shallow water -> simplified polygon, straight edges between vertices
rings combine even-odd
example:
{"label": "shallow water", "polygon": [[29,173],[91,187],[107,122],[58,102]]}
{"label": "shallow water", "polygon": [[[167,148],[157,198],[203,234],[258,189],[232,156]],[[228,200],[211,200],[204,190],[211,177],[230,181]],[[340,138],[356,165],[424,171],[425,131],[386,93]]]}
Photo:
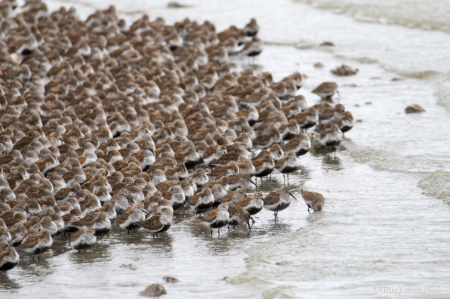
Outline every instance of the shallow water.
{"label": "shallow water", "polygon": [[[133,298],[148,285],[156,282],[163,283],[169,293],[164,298],[346,298],[449,298],[450,258],[448,239],[450,232],[450,207],[445,202],[450,199],[450,141],[448,137],[450,97],[449,55],[450,39],[441,14],[445,14],[445,8],[435,17],[433,7],[441,7],[443,2],[436,1],[422,9],[427,1],[300,1],[305,3],[286,1],[188,1],[194,7],[181,9],[168,9],[158,1],[91,1],[49,1],[49,8],[54,9],[62,5],[74,5],[83,19],[97,7],[102,9],[113,2],[128,23],[142,12],[147,12],[151,18],[163,16],[168,24],[187,17],[201,21],[209,18],[219,31],[233,24],[241,27],[252,17],[256,17],[261,26],[260,36],[266,43],[264,51],[256,60],[255,71],[271,71],[277,81],[297,70],[309,76],[299,94],[304,94],[311,106],[319,99],[309,92],[323,81],[335,81],[340,85],[341,102],[361,121],[349,132],[336,156],[309,153],[301,158],[303,169],[288,179],[295,196],[300,199],[299,188],[321,192],[327,199],[324,212],[309,215],[302,200],[292,202],[290,207],[279,214],[279,220],[276,224],[271,213],[264,210],[255,217],[256,223],[251,233],[244,229],[229,233],[224,229],[219,237],[211,237],[208,229],[183,222],[184,218],[179,215],[175,225],[158,240],[143,232],[129,235],[117,228],[92,250],[78,252],[69,250],[64,240],[55,240],[54,257],[32,262],[29,258],[23,256],[19,266],[0,278],[0,295],[6,298],[34,297],[75,298]],[[335,77],[328,71],[344,63],[359,69],[359,74],[351,77]],[[283,176],[276,174],[265,180],[259,191],[268,192],[283,185]],[[403,20],[420,15],[423,26],[393,20],[407,4],[408,8]],[[419,103],[428,112],[418,115],[406,115],[403,108],[412,103]],[[180,282],[173,284],[162,282],[165,275],[174,275]],[[232,61],[240,68],[248,67],[246,60],[233,57]],[[337,46],[324,48],[317,45],[326,40],[331,41]],[[375,13],[380,12],[388,21],[380,21]],[[325,66],[319,70],[312,65],[319,61]],[[125,268],[124,264],[134,264],[138,269]],[[400,81],[390,81],[395,77],[405,79]]]}

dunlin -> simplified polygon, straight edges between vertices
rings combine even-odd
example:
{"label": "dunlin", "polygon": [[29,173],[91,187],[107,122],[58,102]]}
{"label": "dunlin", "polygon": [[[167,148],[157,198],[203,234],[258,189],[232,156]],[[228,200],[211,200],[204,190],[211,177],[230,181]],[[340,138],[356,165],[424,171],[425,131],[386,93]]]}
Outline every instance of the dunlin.
{"label": "dunlin", "polygon": [[164,181],[156,185],[155,187],[158,191],[163,192],[163,193],[167,191],[172,187],[178,185],[180,185],[179,179],[177,177],[173,176],[168,180]]}
{"label": "dunlin", "polygon": [[41,219],[41,224],[43,228],[48,230],[52,236],[54,236],[58,233],[58,229],[57,225],[53,222],[51,217],[50,216],[46,216]]}
{"label": "dunlin", "polygon": [[275,167],[275,163],[269,151],[269,154],[260,158],[256,159],[252,161],[254,168],[255,166],[255,171],[253,175],[257,177],[263,177],[268,175],[271,174]]}
{"label": "dunlin", "polygon": [[274,161],[276,162],[284,156],[284,153],[279,144],[274,144],[267,149],[270,153]]}
{"label": "dunlin", "polygon": [[11,238],[12,239],[8,242],[13,246],[19,246],[22,242],[24,237],[27,232],[27,230],[23,223],[16,223],[9,231]]}
{"label": "dunlin", "polygon": [[180,179],[184,179],[189,176],[188,170],[187,170],[186,166],[182,163],[175,167],[171,168],[166,171],[166,176],[168,177],[175,176],[179,178]]}
{"label": "dunlin", "polygon": [[173,218],[173,210],[170,208],[165,206],[160,208],[158,212],[151,217],[137,224],[139,227],[143,228],[153,234],[153,237],[157,236],[160,233],[167,231],[171,227]]}
{"label": "dunlin", "polygon": [[322,100],[331,100],[333,95],[337,92],[339,96],[338,87],[338,85],[334,82],[324,82],[322,83],[311,92],[321,97]]}
{"label": "dunlin", "polygon": [[257,37],[258,36],[253,36],[252,40],[246,43],[245,44],[243,48],[238,52],[248,57],[254,57],[258,55],[262,52],[263,48],[263,44],[262,40]]}
{"label": "dunlin", "polygon": [[87,228],[79,231],[73,235],[69,242],[71,247],[79,251],[83,249],[87,249],[90,248],[95,245],[96,241],[95,231],[96,230],[91,227]]}
{"label": "dunlin", "polygon": [[209,175],[213,177],[219,178],[223,176],[227,176],[231,175],[236,174],[239,172],[239,168],[236,162],[232,161],[225,165],[221,165],[215,168],[214,169]]}
{"label": "dunlin", "polygon": [[201,192],[197,192],[186,204],[186,205],[184,209],[191,212],[200,213],[204,211],[213,206],[214,201],[214,197],[212,193],[210,188],[206,187],[204,188],[203,188]]}
{"label": "dunlin", "polygon": [[308,208],[308,212],[310,213],[309,209],[311,209],[315,212],[322,211],[325,201],[325,199],[321,193],[308,191],[301,189],[300,192]]}
{"label": "dunlin", "polygon": [[250,156],[247,150],[240,146],[236,148],[235,148],[231,151],[227,149],[227,153],[222,156],[221,158],[212,160],[209,163],[209,165],[214,166],[223,165],[228,163],[232,161],[238,163],[242,162],[244,158],[249,158]]}
{"label": "dunlin", "polygon": [[229,185],[229,190],[233,191],[239,188],[248,189],[251,187],[250,184],[257,186],[255,182],[252,181],[252,177],[250,174],[246,173],[237,173],[239,174],[232,175],[227,177],[228,187]]}
{"label": "dunlin", "polygon": [[323,102],[313,106],[317,111],[318,112],[319,120],[320,124],[323,125],[328,123],[335,119],[337,116],[338,118],[338,113],[339,113],[336,108],[338,105],[335,107],[331,104],[327,102]]}
{"label": "dunlin", "polygon": [[337,76],[348,76],[355,75],[357,74],[359,70],[357,68],[356,70],[347,65],[344,64],[340,66],[333,70],[331,70],[331,73]]}
{"label": "dunlin", "polygon": [[274,143],[279,143],[281,140],[281,136],[279,131],[275,128],[271,128],[271,129],[264,133],[263,133],[256,138],[253,142],[254,147],[258,149],[264,149],[269,147]]}
{"label": "dunlin", "polygon": [[[249,125],[248,127],[251,128],[250,126],[254,125],[257,120],[259,119],[259,115],[258,111],[255,107],[250,105],[245,109],[239,110],[239,111],[235,113],[238,118],[242,116],[245,117],[246,120]],[[245,133],[247,129],[244,128],[248,126],[245,126],[241,128]]]}
{"label": "dunlin", "polygon": [[95,211],[99,208],[101,207],[101,205],[100,200],[93,194],[89,194],[91,195],[86,196],[85,200],[79,205],[81,205],[81,209],[83,213],[84,217],[85,216]]}
{"label": "dunlin", "polygon": [[[245,145],[247,148],[248,149],[253,147],[253,143],[252,138],[253,140],[255,135],[254,131],[253,131],[249,134],[243,131],[239,131],[241,132],[238,132],[238,137],[233,140],[233,143],[236,144],[236,143]],[[249,126],[246,126],[246,128],[250,128],[246,131],[252,130]],[[250,137],[250,135],[253,135],[253,137]]]}
{"label": "dunlin", "polygon": [[190,174],[189,176],[195,184],[195,185],[199,187],[204,185],[204,184],[208,183],[209,179],[207,175],[203,169],[202,168],[198,168],[195,172]]}
{"label": "dunlin", "polygon": [[327,147],[330,148],[334,148],[338,146],[342,140],[343,139],[343,135],[337,124],[332,124],[331,128],[323,130],[320,134],[320,140],[319,140],[322,145]]}
{"label": "dunlin", "polygon": [[57,227],[57,234],[63,232],[65,225],[64,220],[63,220],[61,215],[58,212],[59,207],[57,206],[54,207],[55,213],[51,214],[50,216],[52,220],[52,221]]}
{"label": "dunlin", "polygon": [[220,204],[217,209],[211,211],[202,217],[200,217],[200,220],[203,224],[211,229],[211,235],[212,237],[213,229],[218,229],[218,233],[220,237],[220,229],[228,224],[229,218],[228,205],[226,204]]}
{"label": "dunlin", "polygon": [[216,184],[212,187],[211,191],[214,198],[214,202],[217,203],[219,203],[219,200],[226,196],[227,196],[228,192],[225,189],[221,184]]}
{"label": "dunlin", "polygon": [[304,133],[300,133],[297,137],[291,140],[286,144],[283,147],[283,151],[288,152],[292,151],[293,152],[298,156],[306,154],[310,149],[311,147],[311,143],[310,139],[308,135]]}
{"label": "dunlin", "polygon": [[248,224],[247,225],[250,231],[251,229],[250,220],[252,220],[254,224],[255,220],[252,218],[249,212],[242,207],[238,205],[234,204],[232,204],[228,206],[229,218],[228,225],[234,227],[235,229],[237,225],[246,224]]}
{"label": "dunlin", "polygon": [[338,126],[342,133],[344,133],[352,129],[355,123],[353,116],[350,111],[346,111],[345,113],[344,111],[344,116],[335,119],[327,126],[325,126],[325,129],[330,127],[334,124],[336,124]]}
{"label": "dunlin", "polygon": [[249,23],[245,25],[244,30],[244,31],[247,36],[253,36],[257,34],[259,30],[259,26],[256,21],[256,19],[252,18]]}
{"label": "dunlin", "polygon": [[5,242],[10,242],[12,238],[10,233],[7,227],[5,226],[1,227],[0,228],[0,237],[2,237],[7,241]]}
{"label": "dunlin", "polygon": [[252,163],[252,161],[246,158],[245,158],[243,162],[238,164],[239,169],[239,173],[247,173],[251,175],[255,173],[255,168]]}
{"label": "dunlin", "polygon": [[74,223],[78,222],[79,221],[83,218],[83,215],[80,209],[78,208],[73,208],[70,213],[67,214],[62,217],[65,223],[64,230],[65,233],[72,233],[78,231],[78,228],[74,227]]}
{"label": "dunlin", "polygon": [[237,202],[243,198],[246,197],[246,193],[245,189],[241,188],[239,188],[234,191],[229,191],[227,195],[222,198],[218,200],[219,203],[232,204]]}
{"label": "dunlin", "polygon": [[243,207],[246,211],[250,213],[250,215],[254,215],[260,212],[262,209],[264,205],[263,198],[264,198],[263,194],[259,192],[254,192],[251,196],[247,196],[243,198],[239,201],[234,204]]}
{"label": "dunlin", "polygon": [[211,189],[215,186],[213,185],[220,184],[227,192],[230,188],[228,182],[228,177],[222,177],[218,180],[214,180],[210,181],[199,188],[198,191],[199,192],[204,188],[208,187]]}
{"label": "dunlin", "polygon": [[296,115],[294,119],[296,120],[299,126],[302,130],[306,130],[316,125],[318,121],[318,117],[317,110],[313,107],[309,107],[303,112]]}
{"label": "dunlin", "polygon": [[[190,177],[189,177],[182,181],[181,181],[180,185],[183,190],[185,197],[186,200],[190,200],[194,195],[196,191],[197,187],[193,181]],[[195,186],[195,191],[194,189]]]}
{"label": "dunlin", "polygon": [[185,196],[181,186],[175,185],[177,186],[173,186],[167,191],[162,194],[164,198],[168,200],[172,203],[173,209],[177,209],[182,207],[184,204],[185,200]]}
{"label": "dunlin", "polygon": [[281,159],[276,163],[275,167],[280,173],[287,174],[294,172],[300,168],[300,162],[295,153],[296,152],[290,151],[287,156]]}
{"label": "dunlin", "polygon": [[156,194],[150,198],[148,198],[144,204],[146,208],[149,212],[146,218],[147,219],[151,218],[154,215],[162,209],[160,208],[166,207],[173,211],[173,208],[170,202],[170,201],[167,200],[163,198],[162,199],[159,193]]}
{"label": "dunlin", "polygon": [[227,153],[226,148],[225,146],[221,146],[217,145],[215,146],[209,147],[203,155],[203,159],[206,164],[214,160],[220,159],[223,155]]}
{"label": "dunlin", "polygon": [[263,200],[264,202],[264,208],[274,212],[275,219],[277,218],[278,214],[278,212],[283,210],[290,206],[291,201],[290,197],[292,197],[296,199],[292,194],[289,187],[285,186],[277,190],[268,194]]}
{"label": "dunlin", "polygon": [[299,135],[300,133],[300,128],[296,120],[295,119],[291,119],[288,124],[287,124],[280,126],[279,130],[281,137],[282,140],[288,140],[293,138]]}
{"label": "dunlin", "polygon": [[109,193],[105,187],[104,187],[99,190],[95,192],[94,193],[95,197],[96,195],[97,197],[102,204],[103,204],[108,201],[112,198],[111,194]]}
{"label": "dunlin", "polygon": [[117,221],[121,228],[125,229],[129,232],[130,230],[134,230],[138,228],[138,223],[144,220],[145,219],[145,215],[148,211],[147,212],[144,208],[144,204],[142,202],[138,202],[133,205],[134,206],[129,207]]}
{"label": "dunlin", "polygon": [[108,201],[97,211],[101,212],[105,212],[108,219],[111,221],[115,220],[117,216],[117,212],[116,212],[114,204],[110,201]]}
{"label": "dunlin", "polygon": [[165,173],[160,169],[156,169],[150,173],[150,175],[151,183],[155,186],[159,184],[159,183],[167,180]]}
{"label": "dunlin", "polygon": [[111,198],[111,203],[115,205],[115,209],[118,215],[122,215],[127,208],[128,208],[130,204],[129,201],[132,201],[133,199],[132,197],[126,189],[121,189],[118,193]]}
{"label": "dunlin", "polygon": [[38,254],[43,252],[47,250],[52,246],[53,242],[53,240],[50,233],[47,229],[43,229],[41,233],[31,236],[25,239],[21,245],[18,248],[22,249],[25,252],[29,254]]}
{"label": "dunlin", "polygon": [[38,217],[34,216],[29,219],[34,218],[28,223],[23,224],[27,227],[27,231],[24,236],[22,240],[22,244],[24,242],[30,237],[38,234],[41,233],[42,229],[42,227],[40,223],[40,219]]}
{"label": "dunlin", "polygon": [[144,201],[145,197],[143,191],[141,187],[134,185],[136,186],[131,186],[129,190],[129,194],[133,197],[133,199],[135,202]]}
{"label": "dunlin", "polygon": [[0,249],[0,272],[5,272],[14,268],[19,262],[19,255],[13,246],[6,245]]}

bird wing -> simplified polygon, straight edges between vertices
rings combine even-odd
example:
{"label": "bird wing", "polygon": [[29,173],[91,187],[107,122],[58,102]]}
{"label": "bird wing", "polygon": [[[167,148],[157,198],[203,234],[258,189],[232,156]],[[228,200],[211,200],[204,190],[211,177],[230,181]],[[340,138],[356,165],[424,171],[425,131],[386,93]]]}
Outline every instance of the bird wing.
{"label": "bird wing", "polygon": [[25,242],[20,245],[19,248],[30,248],[34,246],[38,243],[40,239],[40,235],[35,235],[28,237]]}
{"label": "bird wing", "polygon": [[84,230],[80,230],[78,231],[71,237],[70,242],[73,242],[77,240],[84,232]]}
{"label": "bird wing", "polygon": [[314,201],[326,202],[325,201],[325,199],[323,195],[319,193],[315,192],[314,193]]}
{"label": "bird wing", "polygon": [[252,163],[255,168],[259,168],[262,167],[265,161],[261,158],[259,159],[253,160]]}
{"label": "bird wing", "polygon": [[187,204],[192,205],[190,206],[195,206],[195,205],[198,201],[200,197],[200,196],[198,191],[188,202]]}
{"label": "bird wing", "polygon": [[263,200],[266,205],[269,205],[277,203],[279,199],[280,195],[280,194],[276,192],[271,192],[273,193],[268,194]]}
{"label": "bird wing", "polygon": [[244,46],[239,52],[244,52],[250,48],[253,44],[253,42],[249,41],[251,42],[247,42]]}
{"label": "bird wing", "polygon": [[236,203],[235,204],[240,206],[243,207],[247,206],[253,199],[251,196],[246,196],[248,197],[245,197]]}
{"label": "bird wing", "polygon": [[283,151],[289,151],[295,149],[299,144],[301,140],[299,139],[294,139],[290,140],[283,148]]}
{"label": "bird wing", "polygon": [[268,134],[264,133],[260,135],[253,141],[254,146],[255,145],[263,145],[267,144],[268,141],[269,143],[270,137]]}
{"label": "bird wing", "polygon": [[326,129],[320,132],[320,139],[322,139],[326,137],[329,132],[330,134],[330,129]]}
{"label": "bird wing", "polygon": [[282,167],[286,160],[288,160],[289,157],[284,157],[277,162],[275,167],[278,168]]}
{"label": "bird wing", "polygon": [[211,174],[213,176],[217,176],[215,175],[226,173],[228,170],[229,166],[225,165],[221,165],[221,166],[216,167]]}
{"label": "bird wing", "polygon": [[314,196],[313,192],[310,192],[302,190],[301,193],[302,196],[305,201],[314,201]]}
{"label": "bird wing", "polygon": [[155,215],[150,218],[146,220],[139,223],[138,225],[141,227],[151,231],[156,231],[160,230],[163,226],[160,219],[161,217],[161,215]]}
{"label": "bird wing", "polygon": [[76,222],[71,225],[75,226],[89,226],[94,223],[94,222],[99,214],[95,212],[87,215],[83,218]]}
{"label": "bird wing", "polygon": [[228,192],[227,195],[220,199],[219,202],[223,203],[227,203],[229,201],[235,196],[233,192]]}
{"label": "bird wing", "polygon": [[211,211],[204,216],[199,219],[202,221],[209,222],[213,222],[218,216],[218,211],[216,210],[212,210],[214,211]]}
{"label": "bird wing", "polygon": [[126,210],[124,213],[117,221],[118,224],[122,224],[126,222],[128,219],[130,212]]}

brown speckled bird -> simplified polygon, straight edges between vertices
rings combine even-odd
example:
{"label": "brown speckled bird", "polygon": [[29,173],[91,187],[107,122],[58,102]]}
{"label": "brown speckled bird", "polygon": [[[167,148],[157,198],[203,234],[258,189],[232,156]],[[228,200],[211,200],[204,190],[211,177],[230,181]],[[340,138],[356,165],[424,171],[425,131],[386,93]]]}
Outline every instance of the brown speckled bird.
{"label": "brown speckled bird", "polygon": [[325,199],[321,193],[308,191],[301,189],[300,192],[308,208],[308,212],[310,213],[310,209],[311,209],[315,212],[323,211],[322,210],[324,206],[325,200]]}

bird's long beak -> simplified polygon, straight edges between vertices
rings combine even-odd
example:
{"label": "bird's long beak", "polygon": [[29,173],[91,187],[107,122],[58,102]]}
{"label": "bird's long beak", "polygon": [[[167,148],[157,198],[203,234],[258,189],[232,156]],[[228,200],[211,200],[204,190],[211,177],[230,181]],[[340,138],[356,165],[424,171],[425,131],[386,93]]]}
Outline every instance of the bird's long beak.
{"label": "bird's long beak", "polygon": [[251,180],[250,181],[253,185],[257,186],[257,184]]}
{"label": "bird's long beak", "polygon": [[338,93],[339,98],[341,98],[341,97],[338,90],[336,90],[337,95]]}
{"label": "bird's long beak", "polygon": [[290,197],[291,196],[296,200],[297,200],[295,196],[291,193],[289,192]]}
{"label": "bird's long beak", "polygon": [[147,214],[150,212],[146,209],[143,209],[143,212]]}

